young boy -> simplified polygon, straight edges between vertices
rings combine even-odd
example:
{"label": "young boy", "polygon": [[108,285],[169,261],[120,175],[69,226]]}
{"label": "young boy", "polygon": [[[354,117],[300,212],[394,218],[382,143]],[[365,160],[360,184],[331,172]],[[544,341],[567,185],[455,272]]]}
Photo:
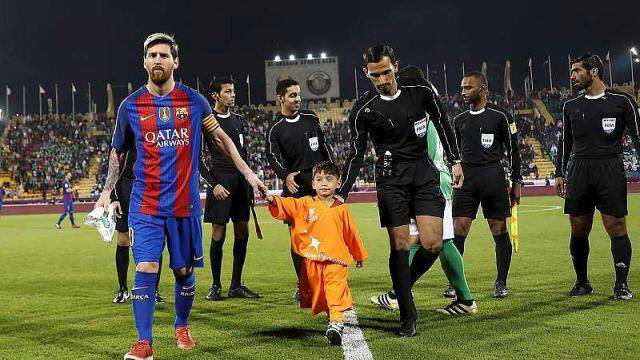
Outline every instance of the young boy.
{"label": "young boy", "polygon": [[303,257],[304,261],[300,277],[300,307],[311,308],[312,316],[322,311],[329,313],[329,323],[325,335],[332,345],[341,345],[344,325],[344,311],[352,309],[352,297],[347,282],[349,265],[355,260],[357,269],[362,267],[362,263],[368,256],[354,223],[348,207],[335,197],[335,193],[340,184],[340,173],[336,165],[326,160],[315,165],[312,172],[312,186],[317,193],[316,197],[307,196],[300,198],[286,198],[275,196],[268,196],[270,214],[275,218],[292,224],[291,239],[293,251]]}

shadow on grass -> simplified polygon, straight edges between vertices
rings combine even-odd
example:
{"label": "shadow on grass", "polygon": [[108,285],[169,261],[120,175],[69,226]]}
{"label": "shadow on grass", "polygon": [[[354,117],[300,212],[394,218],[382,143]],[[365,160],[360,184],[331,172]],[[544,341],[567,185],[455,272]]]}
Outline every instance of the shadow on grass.
{"label": "shadow on grass", "polygon": [[255,335],[280,339],[298,339],[311,338],[325,335],[323,331],[314,330],[306,328],[283,327],[283,328],[274,329],[258,331],[254,333]]}

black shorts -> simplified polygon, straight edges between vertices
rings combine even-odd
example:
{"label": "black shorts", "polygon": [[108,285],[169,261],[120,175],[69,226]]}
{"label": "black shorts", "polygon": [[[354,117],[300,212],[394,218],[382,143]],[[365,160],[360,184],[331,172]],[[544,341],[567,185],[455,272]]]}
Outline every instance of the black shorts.
{"label": "black shorts", "polygon": [[409,224],[410,217],[428,215],[426,216],[444,217],[445,200],[440,189],[439,173],[426,157],[411,161],[392,163],[390,174],[385,173],[382,166],[376,166],[375,172],[378,207],[381,227],[395,227]]}
{"label": "black shorts", "polygon": [[568,165],[566,175],[566,191],[564,213],[576,216],[592,214],[596,208],[603,214],[620,218],[628,215],[627,204],[627,182],[622,160],[618,157],[602,159],[589,159],[573,158]]}
{"label": "black shorts", "polygon": [[288,189],[286,185],[286,180],[283,180],[283,190],[281,196],[286,197],[300,198],[306,196],[316,196],[316,192],[312,186],[312,176],[311,169],[307,171],[303,171],[294,177],[294,180],[299,187],[297,193],[291,193]]}
{"label": "black shorts", "polygon": [[116,231],[123,233],[128,233],[129,229],[128,225],[129,205],[132,188],[133,180],[125,179],[120,179],[116,184],[115,188],[116,194],[122,210],[122,215],[116,218]]}
{"label": "black shorts", "polygon": [[486,219],[505,219],[511,216],[511,204],[508,190],[509,184],[501,164],[497,163],[492,165],[484,166],[463,166],[464,179],[462,188],[453,190],[452,201],[452,217],[464,217],[475,219],[479,205],[482,205],[483,214]]}
{"label": "black shorts", "polygon": [[230,218],[234,223],[239,222],[248,222],[251,203],[252,189],[245,179],[243,175],[238,172],[220,172],[215,174],[219,184],[230,193],[226,199],[222,200],[214,199],[212,187],[208,189],[204,214],[204,223],[227,224]]}

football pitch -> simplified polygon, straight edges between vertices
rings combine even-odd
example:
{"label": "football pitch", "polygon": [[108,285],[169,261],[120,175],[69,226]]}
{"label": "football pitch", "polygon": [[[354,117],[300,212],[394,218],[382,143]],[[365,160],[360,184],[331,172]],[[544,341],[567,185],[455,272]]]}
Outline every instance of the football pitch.
{"label": "football pitch", "polygon": [[[638,300],[624,302],[611,300],[614,278],[609,241],[597,213],[592,233],[589,275],[595,293],[578,299],[566,297],[575,280],[568,247],[569,237],[568,218],[562,214],[561,199],[554,197],[523,197],[520,213],[520,253],[513,256],[509,282],[509,298],[498,300],[491,297],[495,274],[494,245],[485,221],[480,216],[466,241],[465,270],[479,308],[478,315],[451,318],[438,314],[433,310],[450,302],[441,296],[447,282],[438,262],[415,286],[414,293],[419,315],[417,338],[398,338],[393,333],[398,327],[398,314],[380,309],[370,303],[369,298],[389,289],[387,234],[379,225],[376,208],[371,204],[351,204],[351,209],[370,257],[362,269],[350,268],[350,283],[359,324],[374,359],[640,359],[640,308]],[[61,231],[54,228],[57,215],[0,216],[0,359],[120,359],[136,338],[130,302],[119,306],[111,303],[117,284],[115,269],[115,243],[103,244],[94,228],[71,229],[67,219]],[[307,310],[301,310],[291,297],[295,287],[295,275],[290,257],[287,227],[269,217],[265,207],[257,209],[265,239],[257,241],[253,227],[243,278],[248,287],[263,294],[260,300],[227,299],[210,303],[204,299],[211,282],[208,251],[211,231],[209,223],[204,225],[205,268],[197,270],[196,298],[191,318],[191,328],[198,347],[189,351],[177,350],[173,338],[173,277],[166,260],[159,289],[167,303],[157,306],[154,327],[154,359],[341,359],[345,356],[341,347],[330,347],[324,337],[326,318],[321,314],[313,318]],[[634,249],[629,287],[640,295],[640,194],[630,194],[628,226]],[[226,239],[222,281],[225,298],[231,275],[233,236],[230,231]],[[135,268],[131,264],[129,274],[129,289]],[[75,216],[80,222],[84,214]]]}

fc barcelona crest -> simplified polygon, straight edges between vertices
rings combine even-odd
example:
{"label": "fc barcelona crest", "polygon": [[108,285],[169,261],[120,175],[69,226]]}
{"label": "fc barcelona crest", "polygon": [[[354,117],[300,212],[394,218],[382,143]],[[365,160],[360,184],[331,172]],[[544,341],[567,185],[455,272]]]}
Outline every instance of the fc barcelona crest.
{"label": "fc barcelona crest", "polygon": [[171,117],[171,113],[169,107],[161,107],[159,110],[159,117],[163,122],[167,122],[169,121]]}
{"label": "fc barcelona crest", "polygon": [[181,119],[179,120],[184,120],[189,116],[188,109],[185,107],[178,107],[180,108],[176,108],[175,113],[176,118]]}

